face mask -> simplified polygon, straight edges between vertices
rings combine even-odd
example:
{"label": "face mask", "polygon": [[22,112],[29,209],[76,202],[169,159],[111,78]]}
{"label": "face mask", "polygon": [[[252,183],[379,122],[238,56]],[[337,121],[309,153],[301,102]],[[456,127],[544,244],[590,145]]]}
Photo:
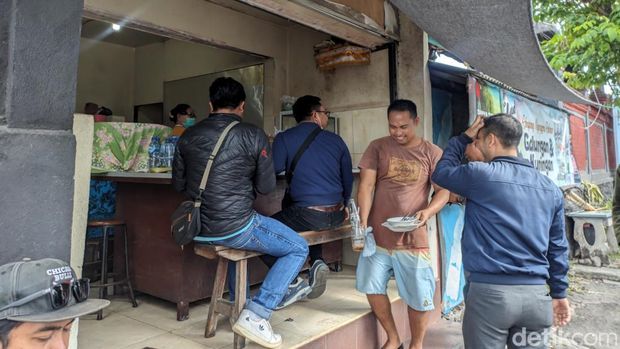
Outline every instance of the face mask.
{"label": "face mask", "polygon": [[188,118],[183,122],[183,126],[186,128],[188,128],[194,125],[195,123],[195,118]]}

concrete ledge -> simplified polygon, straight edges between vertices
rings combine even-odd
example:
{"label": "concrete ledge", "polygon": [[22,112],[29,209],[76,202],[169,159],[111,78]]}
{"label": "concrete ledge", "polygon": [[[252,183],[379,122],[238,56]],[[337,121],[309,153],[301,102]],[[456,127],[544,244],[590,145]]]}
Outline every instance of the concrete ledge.
{"label": "concrete ledge", "polygon": [[582,277],[590,279],[600,279],[613,281],[620,282],[620,269],[601,267],[595,267],[576,264],[572,264],[571,269],[574,273]]}

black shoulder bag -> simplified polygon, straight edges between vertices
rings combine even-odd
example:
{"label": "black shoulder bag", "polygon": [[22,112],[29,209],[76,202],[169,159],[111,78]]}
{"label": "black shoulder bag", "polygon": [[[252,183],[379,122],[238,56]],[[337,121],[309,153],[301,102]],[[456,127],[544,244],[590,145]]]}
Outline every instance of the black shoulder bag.
{"label": "black shoulder bag", "polygon": [[209,174],[215,158],[224,140],[229,132],[239,121],[232,121],[224,130],[220,136],[212,152],[209,157],[199,188],[199,194],[195,200],[188,200],[181,203],[171,216],[171,232],[175,242],[182,247],[190,242],[201,232],[200,211],[202,195],[206,187]]}
{"label": "black shoulder bag", "polygon": [[302,144],[295,155],[291,163],[290,168],[286,172],[287,187],[282,201],[281,208],[284,209],[293,205],[293,201],[290,192],[290,186],[294,173],[297,163],[305,151],[316,137],[322,130],[319,126],[311,132]]}

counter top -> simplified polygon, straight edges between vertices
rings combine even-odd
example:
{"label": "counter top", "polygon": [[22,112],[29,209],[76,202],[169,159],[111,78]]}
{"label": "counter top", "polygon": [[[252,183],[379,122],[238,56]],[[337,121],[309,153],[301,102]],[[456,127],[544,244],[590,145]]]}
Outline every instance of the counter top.
{"label": "counter top", "polygon": [[[172,176],[171,173],[161,173],[139,172],[109,172],[105,173],[95,173],[91,174],[93,179],[104,180],[110,180],[118,182],[149,183],[170,184]],[[360,170],[355,167],[352,172],[355,174],[359,174]],[[284,174],[278,174],[277,179],[284,179]]]}
{"label": "counter top", "polygon": [[94,173],[91,175],[93,179],[104,180],[110,180],[118,182],[148,183],[171,184],[171,180],[172,176],[171,173],[159,173],[137,172],[109,172],[105,173]]}

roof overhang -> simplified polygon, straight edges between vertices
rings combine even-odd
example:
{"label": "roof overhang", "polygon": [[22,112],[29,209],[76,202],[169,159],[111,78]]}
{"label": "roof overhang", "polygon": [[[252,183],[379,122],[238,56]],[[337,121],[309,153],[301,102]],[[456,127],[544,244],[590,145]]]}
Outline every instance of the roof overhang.
{"label": "roof overhang", "polygon": [[396,34],[388,32],[383,28],[379,28],[374,24],[370,24],[366,22],[367,18],[364,14],[356,13],[356,16],[352,15],[355,11],[350,10],[346,13],[339,9],[340,5],[331,7],[326,5],[338,5],[329,1],[307,0],[239,0],[241,2],[291,20],[314,29],[371,49],[381,46],[399,38]]}
{"label": "roof overhang", "polygon": [[567,86],[555,75],[544,57],[534,30],[531,0],[479,0],[475,1],[459,0],[390,0],[396,7],[443,46],[476,69],[516,89],[541,97],[561,101],[591,104],[595,104]]}

